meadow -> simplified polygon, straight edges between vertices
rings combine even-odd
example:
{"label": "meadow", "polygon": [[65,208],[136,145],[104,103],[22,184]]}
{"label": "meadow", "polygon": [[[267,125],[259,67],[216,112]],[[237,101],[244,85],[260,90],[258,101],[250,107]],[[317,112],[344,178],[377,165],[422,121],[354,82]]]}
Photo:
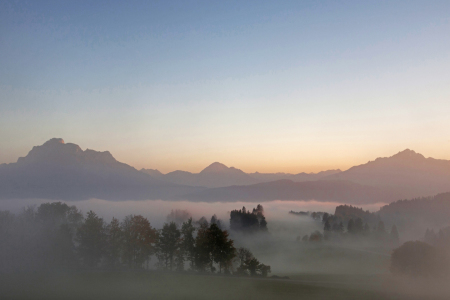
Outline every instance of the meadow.
{"label": "meadow", "polygon": [[152,271],[148,272],[88,272],[43,274],[16,274],[2,275],[0,285],[1,299],[94,299],[98,300],[127,299],[239,299],[254,300],[275,299],[425,299],[449,299],[443,292],[423,290],[423,286],[419,289],[406,289],[406,285],[397,279],[380,275],[373,276],[312,274],[297,274],[288,279],[257,278],[190,274],[177,274]]}

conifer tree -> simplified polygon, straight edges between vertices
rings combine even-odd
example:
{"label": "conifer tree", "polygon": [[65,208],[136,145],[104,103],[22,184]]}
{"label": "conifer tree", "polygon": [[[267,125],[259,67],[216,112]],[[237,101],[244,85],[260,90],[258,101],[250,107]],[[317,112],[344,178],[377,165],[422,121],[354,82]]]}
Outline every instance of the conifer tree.
{"label": "conifer tree", "polygon": [[355,227],[353,218],[352,220],[351,218],[348,222],[347,228],[347,232],[351,234],[354,234],[355,232]]}
{"label": "conifer tree", "polygon": [[179,231],[175,222],[171,222],[164,224],[162,229],[159,231],[157,247],[157,254],[159,261],[163,264],[166,269],[173,270],[174,262],[176,253],[180,250],[181,242],[180,240],[181,232]]}
{"label": "conifer tree", "polygon": [[190,263],[191,270],[192,268],[193,270],[195,263],[195,242],[194,233],[196,229],[194,227],[192,218],[189,218],[188,221],[184,222],[182,225],[181,231],[182,237],[181,246],[181,250],[184,255],[186,255],[187,259]]}
{"label": "conifer tree", "polygon": [[105,253],[106,239],[106,232],[104,224],[103,219],[97,216],[95,212],[89,211],[85,220],[82,224],[77,231],[76,238],[79,244],[78,249],[79,254],[83,261],[83,263],[90,267],[96,267]]}
{"label": "conifer tree", "polygon": [[109,225],[107,226],[106,231],[106,254],[108,263],[113,269],[117,265],[120,259],[122,253],[123,241],[123,233],[118,220],[119,219],[113,218]]}

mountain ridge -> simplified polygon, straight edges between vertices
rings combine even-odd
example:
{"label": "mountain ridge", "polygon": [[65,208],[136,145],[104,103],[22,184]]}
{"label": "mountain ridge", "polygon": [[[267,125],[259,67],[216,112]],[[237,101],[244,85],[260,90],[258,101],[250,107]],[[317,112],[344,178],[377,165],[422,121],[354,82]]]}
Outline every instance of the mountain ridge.
{"label": "mountain ridge", "polygon": [[26,156],[18,159],[16,163],[4,164],[0,169],[0,198],[8,198],[12,199],[23,198],[41,198],[71,200],[80,200],[94,198],[110,200],[153,199],[165,199],[196,190],[197,188],[173,184],[155,178],[137,170],[133,167],[117,161],[109,151],[99,152],[87,148],[84,152],[77,144],[65,143],[63,139],[51,139],[42,145],[33,147]]}
{"label": "mountain ridge", "polygon": [[349,180],[356,183],[378,187],[403,189],[402,197],[407,198],[422,197],[442,193],[450,191],[450,160],[436,159],[430,157],[426,158],[421,154],[409,149],[405,149],[390,157],[380,157],[365,164],[354,166],[345,171],[322,178],[322,180]]}
{"label": "mountain ridge", "polygon": [[247,173],[234,167],[230,167],[215,161],[197,174],[179,170],[165,174],[153,169],[137,169],[124,163],[117,161],[109,151],[82,150],[77,144],[65,143],[63,139],[53,138],[39,146],[34,146],[25,157],[21,157],[14,163],[0,165],[0,198],[24,198],[78,199],[99,198],[111,200],[150,199],[163,199],[170,200],[179,199],[211,201],[266,200],[307,200],[315,198],[319,201],[343,201],[349,203],[387,202],[400,199],[427,196],[450,191],[450,161],[427,158],[409,148],[389,157],[380,157],[367,163],[352,167],[347,170],[330,170],[317,173]]}

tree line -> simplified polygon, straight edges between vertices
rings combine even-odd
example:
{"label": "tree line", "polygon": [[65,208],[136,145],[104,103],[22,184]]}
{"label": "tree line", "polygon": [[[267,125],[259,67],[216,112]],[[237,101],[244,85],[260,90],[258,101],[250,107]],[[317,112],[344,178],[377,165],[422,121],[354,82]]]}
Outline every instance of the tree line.
{"label": "tree line", "polygon": [[390,231],[387,230],[383,221],[378,221],[378,224],[371,226],[366,222],[365,224],[362,218],[358,217],[356,219],[350,218],[345,226],[341,217],[332,214],[324,213],[322,217],[323,232],[317,231],[305,236],[296,238],[304,242],[318,242],[324,240],[336,242],[342,241],[344,239],[363,240],[386,244],[394,246],[398,245],[400,239],[397,227],[393,225]]}
{"label": "tree line", "polygon": [[244,233],[267,232],[268,230],[267,226],[267,222],[264,215],[264,210],[262,205],[258,204],[252,211],[248,210],[244,207],[239,210],[232,210],[230,213],[230,229],[235,231],[239,231]]}
{"label": "tree line", "polygon": [[172,271],[189,271],[261,276],[267,276],[271,268],[259,262],[248,249],[235,247],[234,242],[215,216],[208,223],[205,218],[195,223],[191,217],[180,225],[172,221],[165,223],[161,229],[152,228],[150,221],[141,215],[130,215],[120,221],[114,217],[109,223],[92,211],[87,212],[85,216],[75,207],[59,202],[41,204],[38,208],[28,207],[16,216],[7,211],[0,211],[0,270],[45,270],[86,268],[93,269],[150,269],[151,258],[156,258],[156,268]]}

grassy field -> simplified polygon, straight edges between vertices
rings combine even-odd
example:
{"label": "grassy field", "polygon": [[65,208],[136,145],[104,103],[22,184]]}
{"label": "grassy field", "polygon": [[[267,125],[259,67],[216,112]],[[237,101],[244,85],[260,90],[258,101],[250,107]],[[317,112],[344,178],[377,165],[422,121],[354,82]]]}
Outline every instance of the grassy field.
{"label": "grassy field", "polygon": [[18,274],[0,275],[0,299],[94,299],[98,300],[107,299],[218,299],[253,299],[257,300],[270,299],[436,299],[448,299],[445,294],[439,293],[429,294],[424,288],[422,292],[415,293],[406,289],[393,289],[394,284],[389,279],[374,276],[307,274],[300,274],[292,276],[290,280],[270,279],[260,279],[204,275],[182,274],[173,274],[158,272],[141,272],[137,273],[119,272],[86,272],[71,274]]}

